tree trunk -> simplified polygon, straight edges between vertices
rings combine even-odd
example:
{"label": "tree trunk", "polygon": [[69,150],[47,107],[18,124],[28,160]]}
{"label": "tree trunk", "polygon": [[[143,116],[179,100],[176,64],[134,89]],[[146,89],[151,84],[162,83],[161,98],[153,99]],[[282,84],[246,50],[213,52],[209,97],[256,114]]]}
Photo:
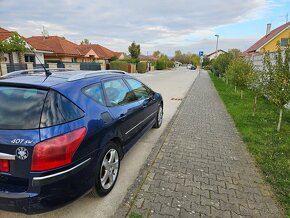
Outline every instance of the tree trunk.
{"label": "tree trunk", "polygon": [[282,117],[283,113],[283,108],[280,108],[279,120],[277,128],[278,133],[279,132],[281,128]]}
{"label": "tree trunk", "polygon": [[243,99],[243,90],[241,90],[241,99]]}
{"label": "tree trunk", "polygon": [[0,63],[5,61],[5,59],[4,52],[0,52]]}
{"label": "tree trunk", "polygon": [[235,84],[235,94],[237,91],[237,86]]}
{"label": "tree trunk", "polygon": [[23,64],[24,63],[23,52],[17,52],[19,63],[19,64]]}
{"label": "tree trunk", "polygon": [[14,64],[13,55],[12,51],[10,54],[9,52],[9,62],[10,64]]}
{"label": "tree trunk", "polygon": [[254,101],[253,110],[253,114],[251,115],[255,116],[257,105],[257,96],[255,96]]}

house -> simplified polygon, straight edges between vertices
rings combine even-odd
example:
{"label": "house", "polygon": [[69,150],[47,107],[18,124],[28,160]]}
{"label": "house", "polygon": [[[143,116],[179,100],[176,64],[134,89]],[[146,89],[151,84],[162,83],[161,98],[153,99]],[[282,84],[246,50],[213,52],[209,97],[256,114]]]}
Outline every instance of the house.
{"label": "house", "polygon": [[78,45],[65,39],[64,37],[54,36],[34,36],[27,38],[27,40],[33,47],[39,49],[42,47],[46,47],[50,49],[53,53],[45,54],[44,56],[45,62],[82,62],[83,56],[78,49]]}
{"label": "house", "polygon": [[48,62],[56,62],[54,63],[63,62],[67,63],[92,62],[96,62],[105,63],[109,61],[114,55],[118,58],[122,58],[122,53],[115,52],[109,49],[97,44],[87,44],[79,45],[68,40],[63,37],[55,36],[35,36],[27,38],[27,41],[33,46],[40,49],[40,46],[47,47],[53,52],[49,54],[45,54],[45,61]]}
{"label": "house", "polygon": [[220,55],[226,53],[228,53],[223,50],[220,49],[207,55],[206,56],[211,60],[216,58]]}
{"label": "house", "polygon": [[[20,56],[15,52],[9,55],[9,54],[4,53],[4,57],[2,61],[2,63],[8,63],[6,64],[13,62],[11,63],[17,64],[21,62],[26,63],[30,63],[37,64],[44,63],[44,54],[48,53],[52,53],[52,52],[48,47],[42,46],[37,46],[37,48],[31,44],[29,42],[27,39],[21,36],[24,40],[26,43],[26,47],[34,49],[34,51],[32,52],[26,52]],[[9,38],[16,32],[9,31],[5,29],[0,27],[0,41],[2,41],[9,40]],[[19,58],[22,58],[22,60],[19,60]]]}
{"label": "house", "polygon": [[[78,50],[85,56],[90,52],[91,54],[95,54],[95,56],[94,57],[90,56],[95,59],[93,60],[96,61],[106,63],[114,57],[115,57],[118,59],[124,59],[124,54],[120,52],[115,52],[98,44],[81,44],[83,45],[78,45]],[[85,63],[85,60],[84,61]]]}
{"label": "house", "polygon": [[260,39],[244,52],[244,56],[248,56],[252,54],[257,54],[267,52],[273,52],[277,51],[277,43],[279,43],[281,47],[287,46],[289,42],[290,32],[290,22],[288,22],[284,24],[271,31],[271,24],[267,24],[267,26],[266,35],[264,36]]}

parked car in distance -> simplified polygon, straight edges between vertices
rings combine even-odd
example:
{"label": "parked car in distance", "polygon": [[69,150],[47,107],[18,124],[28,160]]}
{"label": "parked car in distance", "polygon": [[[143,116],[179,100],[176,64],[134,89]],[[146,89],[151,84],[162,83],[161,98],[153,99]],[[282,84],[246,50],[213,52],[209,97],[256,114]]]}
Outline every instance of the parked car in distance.
{"label": "parked car in distance", "polygon": [[137,141],[144,133],[153,127],[158,128],[162,125],[163,111],[163,102],[161,94],[155,92],[138,80],[123,71],[66,71],[52,70],[19,71],[0,77],[0,209],[29,214],[39,213],[55,209],[68,203],[89,192],[94,196],[105,196],[113,189],[119,173],[121,160],[124,155]]}
{"label": "parked car in distance", "polygon": [[190,68],[190,70],[196,70],[196,68],[193,64]]}
{"label": "parked car in distance", "polygon": [[193,64],[188,64],[187,67],[187,69],[191,69],[192,65]]}

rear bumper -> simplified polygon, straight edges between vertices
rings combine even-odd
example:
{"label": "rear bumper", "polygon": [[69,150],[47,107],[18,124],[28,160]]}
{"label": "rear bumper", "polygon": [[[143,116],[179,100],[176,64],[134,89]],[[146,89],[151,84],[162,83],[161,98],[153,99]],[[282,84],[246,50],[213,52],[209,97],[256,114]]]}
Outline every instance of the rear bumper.
{"label": "rear bumper", "polygon": [[33,177],[32,182],[32,186],[28,189],[29,191],[20,193],[8,192],[0,192],[0,210],[5,210],[15,212],[19,212],[23,213],[30,214],[40,213],[52,210],[62,206],[70,202],[86,193],[92,186],[93,182],[89,179],[91,159],[90,158],[72,167],[62,171],[52,174],[40,177]]}

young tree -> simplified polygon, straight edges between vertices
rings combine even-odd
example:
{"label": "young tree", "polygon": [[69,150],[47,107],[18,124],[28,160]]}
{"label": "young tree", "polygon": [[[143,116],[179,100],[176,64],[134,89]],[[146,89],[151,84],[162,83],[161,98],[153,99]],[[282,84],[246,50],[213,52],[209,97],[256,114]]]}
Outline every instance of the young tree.
{"label": "young tree", "polygon": [[86,39],[82,40],[80,44],[83,45],[88,45],[92,43],[88,40],[90,39],[84,38]]}
{"label": "young tree", "polygon": [[253,66],[252,64],[252,66],[253,72],[251,76],[251,78],[249,82],[249,89],[251,89],[255,94],[255,96],[253,102],[253,111],[252,116],[255,116],[257,107],[257,101],[258,97],[262,95],[263,91],[262,93],[263,86],[262,79],[263,72],[258,70],[255,70]]}
{"label": "young tree", "polygon": [[232,81],[234,82],[235,86],[237,86],[240,88],[241,92],[241,100],[243,97],[243,91],[249,86],[252,79],[253,72],[253,68],[252,65],[243,59],[241,58],[235,58],[229,65],[227,70],[226,71],[226,77]]}
{"label": "young tree", "polygon": [[4,62],[4,53],[8,53],[9,52],[8,47],[8,42],[6,41],[1,41],[0,44],[0,64],[3,60]]}
{"label": "young tree", "polygon": [[18,33],[15,33],[8,39],[7,44],[7,51],[9,54],[10,63],[13,64],[13,57],[12,53],[15,52],[17,53],[19,61],[19,63],[23,63],[24,62],[23,57],[23,53],[29,51],[30,49],[26,46],[28,46],[24,39],[20,36],[19,35]]}
{"label": "young tree", "polygon": [[284,106],[290,101],[290,71],[289,67],[290,59],[290,51],[289,44],[283,52],[279,44],[277,45],[278,49],[277,53],[275,56],[275,64],[273,65],[269,57],[269,53],[266,54],[264,58],[265,70],[263,78],[264,78],[263,85],[264,83],[264,91],[266,96],[268,96],[269,100],[273,102],[274,104],[278,106],[279,110],[280,110],[278,123],[277,127],[277,131],[280,131],[281,127]]}
{"label": "young tree", "polygon": [[135,43],[135,41],[132,42],[132,43],[128,48],[129,53],[131,54],[131,58],[136,59],[139,57],[140,53],[140,45]]}

